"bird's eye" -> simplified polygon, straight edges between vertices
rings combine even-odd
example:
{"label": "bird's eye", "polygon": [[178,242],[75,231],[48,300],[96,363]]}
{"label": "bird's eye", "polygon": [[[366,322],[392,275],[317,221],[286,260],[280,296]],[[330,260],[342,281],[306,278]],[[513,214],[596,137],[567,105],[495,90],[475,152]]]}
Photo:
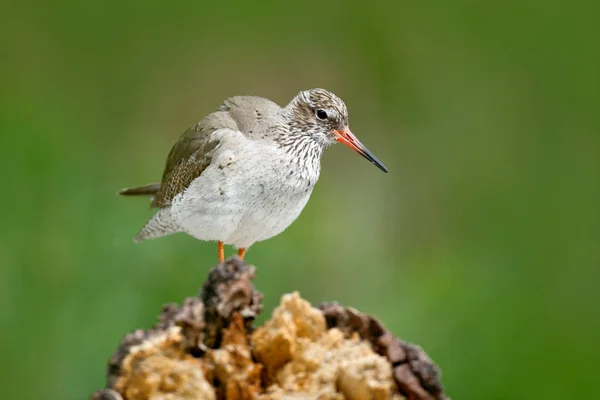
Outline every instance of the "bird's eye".
{"label": "bird's eye", "polygon": [[318,119],[322,120],[326,120],[328,117],[328,115],[326,111],[322,109],[318,109],[316,112],[316,115]]}

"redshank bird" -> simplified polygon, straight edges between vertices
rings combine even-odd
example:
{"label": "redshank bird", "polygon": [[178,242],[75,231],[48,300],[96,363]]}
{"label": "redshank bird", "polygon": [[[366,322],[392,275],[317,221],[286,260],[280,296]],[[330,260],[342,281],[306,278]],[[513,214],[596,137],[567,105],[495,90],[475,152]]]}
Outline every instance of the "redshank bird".
{"label": "redshank bird", "polygon": [[224,259],[224,244],[229,244],[238,249],[238,254],[242,259],[247,248],[256,242],[265,240],[282,232],[297,218],[307,202],[320,175],[320,159],[325,148],[336,142],[342,142],[387,173],[386,167],[349,131],[347,108],[343,101],[332,93],[323,89],[310,89],[299,93],[283,108],[268,99],[252,96],[238,96],[227,99],[220,107],[185,132],[173,146],[168,156],[161,182],[120,190],[121,195],[151,197],[151,207],[159,209],[134,238],[138,242],[182,231],[200,240],[218,242],[218,258],[221,263]]}

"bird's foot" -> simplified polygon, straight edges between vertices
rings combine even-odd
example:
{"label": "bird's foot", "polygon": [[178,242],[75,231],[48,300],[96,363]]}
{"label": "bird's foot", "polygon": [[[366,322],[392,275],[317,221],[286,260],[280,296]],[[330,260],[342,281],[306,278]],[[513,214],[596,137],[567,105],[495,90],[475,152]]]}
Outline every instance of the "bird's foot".
{"label": "bird's foot", "polygon": [[243,261],[246,250],[246,248],[240,248],[239,250],[238,248],[238,253],[237,253],[240,258],[241,259],[242,259]]}
{"label": "bird's foot", "polygon": [[[218,257],[219,263],[223,263],[224,261],[224,244],[222,241],[218,241]],[[237,255],[243,260],[246,252],[246,248],[242,248],[238,249]]]}
{"label": "bird's foot", "polygon": [[224,261],[224,243],[220,241],[218,241],[218,255],[219,263],[223,263]]}

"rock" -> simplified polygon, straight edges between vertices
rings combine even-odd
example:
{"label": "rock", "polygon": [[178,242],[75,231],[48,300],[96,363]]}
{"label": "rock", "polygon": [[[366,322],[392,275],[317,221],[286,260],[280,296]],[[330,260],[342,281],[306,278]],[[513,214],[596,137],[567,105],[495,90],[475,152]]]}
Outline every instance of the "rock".
{"label": "rock", "polygon": [[255,330],[252,323],[262,310],[262,295],[251,284],[257,270],[237,258],[232,258],[212,269],[198,296],[185,299],[182,306],[171,304],[164,306],[155,326],[147,330],[138,330],[126,335],[109,362],[107,374],[107,387],[93,394],[92,400],[182,400],[186,399],[213,400],[294,400],[298,399],[331,400],[381,400],[385,399],[446,400],[439,378],[439,370],[422,349],[397,338],[376,319],[335,303],[326,303],[315,309],[296,292],[284,295],[268,321]]}

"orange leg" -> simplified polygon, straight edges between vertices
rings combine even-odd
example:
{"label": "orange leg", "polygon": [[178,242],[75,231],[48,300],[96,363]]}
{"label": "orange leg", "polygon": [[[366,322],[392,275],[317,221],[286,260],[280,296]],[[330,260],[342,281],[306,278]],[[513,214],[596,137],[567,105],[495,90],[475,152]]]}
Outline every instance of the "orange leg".
{"label": "orange leg", "polygon": [[246,252],[246,248],[242,248],[238,249],[238,255],[243,261],[245,253]]}
{"label": "orange leg", "polygon": [[219,241],[218,242],[218,255],[219,261],[220,263],[224,262],[224,246],[223,242]]}

